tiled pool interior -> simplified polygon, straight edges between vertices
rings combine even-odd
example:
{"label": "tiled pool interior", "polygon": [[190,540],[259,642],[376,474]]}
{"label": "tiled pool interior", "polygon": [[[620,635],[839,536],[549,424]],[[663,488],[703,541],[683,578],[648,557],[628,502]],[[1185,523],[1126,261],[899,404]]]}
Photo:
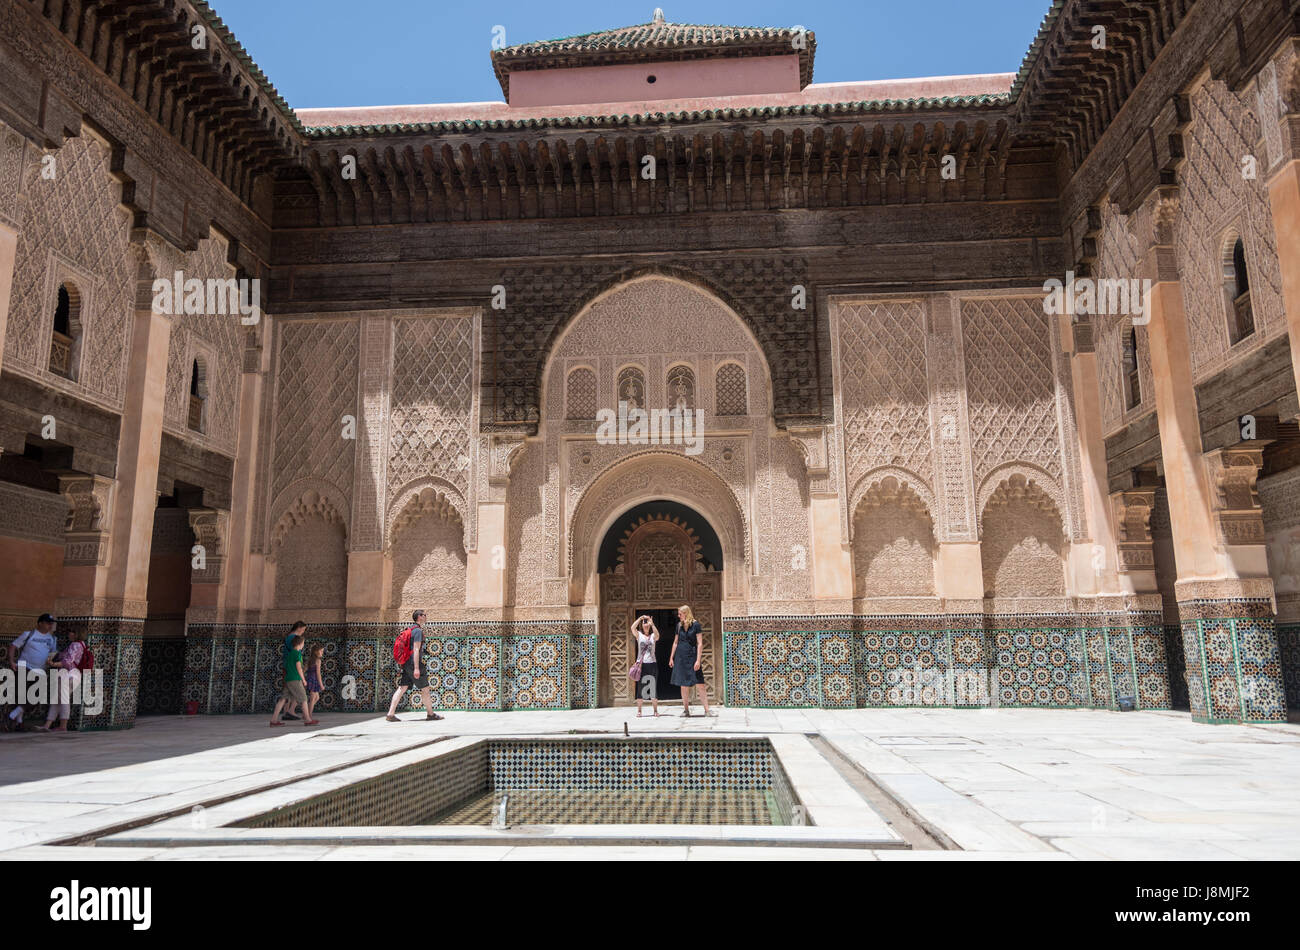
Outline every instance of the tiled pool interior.
{"label": "tiled pool interior", "polygon": [[236,827],[259,828],[443,825],[490,825],[496,820],[501,799],[505,798],[508,825],[625,824],[792,825],[800,802],[768,739],[625,739],[600,737],[583,739],[488,740],[245,819]]}

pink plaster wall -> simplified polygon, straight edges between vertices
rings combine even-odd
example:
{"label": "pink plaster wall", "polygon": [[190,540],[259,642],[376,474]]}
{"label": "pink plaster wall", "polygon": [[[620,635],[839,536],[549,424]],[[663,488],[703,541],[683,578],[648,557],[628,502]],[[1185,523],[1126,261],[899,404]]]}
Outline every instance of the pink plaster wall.
{"label": "pink plaster wall", "polygon": [[[509,105],[514,108],[563,104],[617,102],[649,99],[779,93],[797,93],[799,89],[799,57],[795,54],[772,56],[516,71],[509,73]],[[647,82],[650,76],[656,77],[654,83]]]}
{"label": "pink plaster wall", "polygon": [[45,612],[54,612],[64,560],[64,546],[60,545],[0,536],[0,604],[4,605],[0,613],[0,634],[17,633],[32,627],[37,616]]}

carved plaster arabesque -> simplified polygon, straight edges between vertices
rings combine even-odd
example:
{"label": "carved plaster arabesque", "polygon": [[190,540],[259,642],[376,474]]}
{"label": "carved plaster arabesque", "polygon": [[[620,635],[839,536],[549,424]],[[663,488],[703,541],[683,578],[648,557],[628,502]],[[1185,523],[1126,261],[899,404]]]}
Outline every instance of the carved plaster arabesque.
{"label": "carved plaster arabesque", "polygon": [[1110,499],[1117,531],[1118,572],[1151,571],[1155,569],[1155,557],[1151,521],[1156,505],[1156,488],[1135,488],[1112,493]]}
{"label": "carved plaster arabesque", "polygon": [[229,530],[229,511],[218,509],[191,509],[188,513],[188,522],[197,544],[204,548],[205,570],[194,570],[192,575],[193,581],[207,583],[221,583],[227,552],[226,547]]}
{"label": "carved plaster arabesque", "polygon": [[59,475],[60,492],[67,498],[69,505],[65,534],[65,566],[102,566],[108,563],[111,542],[110,533],[112,509],[117,481],[100,475]]}
{"label": "carved plaster arabesque", "polygon": [[1214,487],[1213,512],[1220,543],[1227,545],[1265,544],[1267,540],[1257,487],[1257,482],[1263,462],[1263,448],[1250,448],[1235,446],[1213,451],[1205,455],[1205,463],[1210,485]]}

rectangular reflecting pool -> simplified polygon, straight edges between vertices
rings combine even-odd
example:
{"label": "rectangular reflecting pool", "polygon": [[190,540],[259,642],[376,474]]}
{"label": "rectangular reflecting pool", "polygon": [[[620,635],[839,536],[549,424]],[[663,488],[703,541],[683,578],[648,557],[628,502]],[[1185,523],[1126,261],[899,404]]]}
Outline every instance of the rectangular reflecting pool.
{"label": "rectangular reflecting pool", "polygon": [[430,825],[600,825],[604,824],[775,825],[807,824],[789,779],[767,738],[490,739],[238,821],[235,827],[256,828]]}
{"label": "rectangular reflecting pool", "polygon": [[570,734],[503,737],[451,736],[417,748],[344,765],[216,802],[187,814],[166,815],[103,835],[97,845],[176,847],[199,845],[380,845],[444,844],[519,845],[731,845],[799,847],[896,848],[909,846],[802,734],[579,736]]}

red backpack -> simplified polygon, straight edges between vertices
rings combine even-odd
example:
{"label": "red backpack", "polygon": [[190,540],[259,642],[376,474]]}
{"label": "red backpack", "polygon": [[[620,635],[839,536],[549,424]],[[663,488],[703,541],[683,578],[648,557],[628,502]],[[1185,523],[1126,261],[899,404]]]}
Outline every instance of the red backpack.
{"label": "red backpack", "polygon": [[77,663],[76,668],[80,671],[88,671],[94,668],[95,659],[93,651],[88,646],[83,644],[83,651],[81,656]]}
{"label": "red backpack", "polygon": [[413,627],[409,627],[398,635],[394,643],[393,650],[394,659],[399,666],[404,665],[413,656],[413,650],[411,644],[411,636]]}

